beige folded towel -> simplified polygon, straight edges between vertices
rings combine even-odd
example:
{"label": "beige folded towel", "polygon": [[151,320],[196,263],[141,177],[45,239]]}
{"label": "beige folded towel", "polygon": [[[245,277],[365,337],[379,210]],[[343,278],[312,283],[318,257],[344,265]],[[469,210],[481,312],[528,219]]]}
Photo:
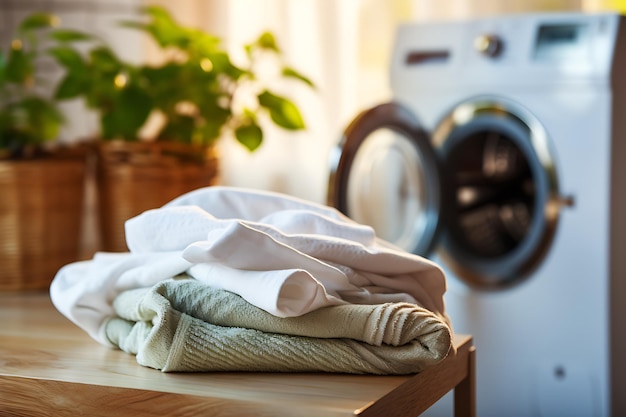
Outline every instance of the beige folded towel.
{"label": "beige folded towel", "polygon": [[405,303],[390,303],[378,305],[345,305],[322,308],[299,317],[278,318],[248,303],[236,294],[210,287],[191,279],[164,281],[149,289],[130,290],[119,295],[114,302],[114,308],[119,317],[108,322],[105,328],[107,338],[123,350],[135,354],[140,364],[166,371],[259,371],[296,372],[313,371],[384,374],[405,374],[418,372],[444,359],[451,347],[451,331],[443,319],[418,306]]}

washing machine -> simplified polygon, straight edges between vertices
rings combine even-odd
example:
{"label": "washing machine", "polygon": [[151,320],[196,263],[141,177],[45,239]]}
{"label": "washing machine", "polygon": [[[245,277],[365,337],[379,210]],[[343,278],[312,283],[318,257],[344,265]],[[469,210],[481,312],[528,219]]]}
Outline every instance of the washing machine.
{"label": "washing machine", "polygon": [[[392,100],[363,111],[350,123],[332,155],[328,202],[359,222],[372,225],[380,236],[407,250],[431,258],[444,268],[449,283],[445,301],[455,332],[473,335],[477,351],[477,414],[482,417],[626,416],[626,35],[624,18],[615,13],[589,14],[568,12],[512,15],[461,21],[405,24],[399,27],[393,49],[390,75]],[[451,415],[451,398],[445,398],[426,415]]]}

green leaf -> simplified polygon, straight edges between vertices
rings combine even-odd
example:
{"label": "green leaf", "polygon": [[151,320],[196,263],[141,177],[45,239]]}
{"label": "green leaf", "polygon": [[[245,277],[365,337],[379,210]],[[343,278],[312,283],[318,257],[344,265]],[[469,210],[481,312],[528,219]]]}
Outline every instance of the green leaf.
{"label": "green leaf", "polygon": [[122,66],[120,61],[115,54],[109,47],[105,46],[101,46],[91,50],[89,55],[93,66],[96,68],[101,69],[102,72],[108,72],[115,73],[119,72]]}
{"label": "green leaf", "polygon": [[2,50],[0,50],[0,88],[4,83],[5,79],[6,67],[7,62],[5,58]]}
{"label": "green leaf", "polygon": [[101,113],[100,123],[101,125],[101,135],[104,140],[108,140],[115,139],[119,137],[117,126],[117,112],[112,111]]}
{"label": "green leaf", "polygon": [[257,117],[256,118],[256,113],[252,110],[246,107],[243,108],[243,113],[245,116],[246,117],[256,123]]}
{"label": "green leaf", "polygon": [[119,22],[119,26],[127,28],[140,30],[143,31],[147,31],[148,29],[148,25],[143,23],[132,21],[128,21],[124,20],[124,21]]}
{"label": "green leaf", "polygon": [[56,89],[54,96],[57,99],[62,100],[75,98],[85,93],[88,88],[88,81],[82,73],[76,71],[67,73],[65,77],[61,80]]}
{"label": "green leaf", "polygon": [[17,49],[13,48],[9,51],[9,55],[5,70],[6,78],[9,81],[19,83],[24,83],[33,77],[35,69],[32,60],[28,54],[21,48]]}
{"label": "green leaf", "polygon": [[51,32],[50,35],[51,38],[57,41],[64,42],[72,42],[87,41],[91,41],[95,39],[94,37],[86,33],[80,31],[68,29],[59,29]]}
{"label": "green leaf", "polygon": [[274,51],[280,54],[280,50],[276,42],[274,35],[270,32],[263,32],[259,37],[257,41],[258,46],[265,49],[269,49]]}
{"label": "green leaf", "polygon": [[142,9],[142,11],[149,16],[155,21],[157,21],[161,24],[171,25],[175,24],[174,20],[171,15],[167,9],[161,6],[147,6]]}
{"label": "green leaf", "polygon": [[142,77],[146,79],[148,83],[156,88],[166,90],[168,95],[174,93],[186,84],[176,80],[181,80],[181,75],[183,71],[183,67],[179,64],[175,63],[168,63],[158,67],[141,67],[139,71]]}
{"label": "green leaf", "polygon": [[54,139],[58,134],[61,125],[63,121],[62,115],[51,102],[38,97],[28,97],[21,101],[16,107],[16,127],[23,132],[28,139],[28,143],[40,143]]}
{"label": "green leaf", "polygon": [[119,102],[117,103],[116,110],[119,114],[120,130],[126,135],[137,136],[139,130],[146,121],[152,110],[152,102],[149,96],[142,90],[133,86],[123,89]]}
{"label": "green leaf", "polygon": [[259,104],[269,111],[271,119],[279,126],[289,130],[297,130],[304,129],[305,125],[302,117],[298,109],[294,103],[283,97],[273,94],[266,90],[258,96]]}
{"label": "green leaf", "polygon": [[182,49],[186,48],[189,42],[186,29],[176,23],[171,15],[165,8],[158,6],[150,6],[143,9],[144,12],[151,18],[151,22],[145,26],[145,30],[152,35],[155,40],[161,47],[176,46]]}
{"label": "green leaf", "polygon": [[218,52],[210,55],[209,54],[209,58],[213,64],[213,72],[218,74],[223,73],[227,75],[233,79],[237,79],[246,72],[245,71],[235,66],[231,61],[227,53],[223,52]]}
{"label": "green leaf", "polygon": [[74,70],[78,68],[84,68],[85,66],[84,61],[81,55],[74,49],[70,47],[64,46],[61,46],[52,48],[48,51],[51,56],[55,58],[58,63],[65,67],[69,70]]}
{"label": "green leaf", "polygon": [[58,19],[58,18],[51,14],[47,13],[34,13],[24,19],[20,24],[17,31],[24,32],[31,31],[33,30],[52,27]]}
{"label": "green leaf", "polygon": [[140,129],[146,121],[152,109],[152,101],[142,90],[131,85],[121,91],[120,95],[109,111],[103,114],[101,121],[103,136],[108,139],[111,139],[120,136],[128,140],[136,140]]}
{"label": "green leaf", "polygon": [[31,101],[27,101],[27,105],[31,106],[31,119],[35,127],[35,131],[40,141],[47,141],[55,139],[57,136],[64,119],[62,115],[53,104],[42,99],[35,98]]}
{"label": "green leaf", "polygon": [[208,123],[200,124],[197,130],[198,143],[204,145],[212,143],[220,137],[223,125],[215,123],[210,122]]}
{"label": "green leaf", "polygon": [[159,134],[159,140],[176,141],[191,144],[194,130],[194,120],[191,116],[177,115],[174,117],[169,118],[167,123],[163,128]]}
{"label": "green leaf", "polygon": [[255,151],[262,143],[263,139],[263,133],[260,127],[253,123],[241,126],[235,129],[235,136],[238,141],[243,145],[251,152]]}
{"label": "green leaf", "polygon": [[284,67],[282,73],[282,75],[286,77],[298,79],[299,80],[310,86],[311,88],[315,88],[314,84],[310,79],[298,72],[294,69],[289,67]]}
{"label": "green leaf", "polygon": [[55,93],[55,98],[60,99],[69,99],[77,97],[85,92],[88,87],[88,78],[89,76],[87,67],[82,57],[77,51],[70,47],[64,46],[52,48],[47,52],[61,65],[66,68],[66,74],[57,86]]}
{"label": "green leaf", "polygon": [[197,30],[193,30],[189,35],[194,47],[200,58],[217,52],[221,49],[219,47],[221,42],[220,38]]}

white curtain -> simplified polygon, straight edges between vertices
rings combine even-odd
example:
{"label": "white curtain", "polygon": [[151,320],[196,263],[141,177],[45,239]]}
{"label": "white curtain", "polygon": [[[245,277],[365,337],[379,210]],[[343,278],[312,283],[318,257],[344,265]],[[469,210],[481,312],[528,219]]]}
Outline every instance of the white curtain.
{"label": "white curtain", "polygon": [[358,89],[357,62],[359,0],[263,0],[222,0],[214,10],[220,10],[226,17],[218,23],[232,53],[241,52],[240,46],[255,38],[266,29],[275,34],[287,64],[311,78],[317,87],[314,91],[296,81],[274,86],[278,92],[294,100],[303,112],[307,129],[301,132],[287,132],[270,125],[266,126],[265,142],[259,150],[252,154],[232,140],[221,141],[223,164],[223,183],[279,191],[320,202],[325,201],[329,165],[328,158],[331,149],[339,139],[341,131],[357,110],[356,98]]}

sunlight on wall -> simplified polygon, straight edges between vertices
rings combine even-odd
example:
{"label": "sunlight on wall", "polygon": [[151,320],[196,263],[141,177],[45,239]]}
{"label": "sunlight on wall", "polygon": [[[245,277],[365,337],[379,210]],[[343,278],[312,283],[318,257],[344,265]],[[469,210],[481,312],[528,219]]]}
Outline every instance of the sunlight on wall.
{"label": "sunlight on wall", "polygon": [[626,0],[583,0],[583,9],[587,11],[595,11],[612,10],[621,12],[626,14]]}
{"label": "sunlight on wall", "polygon": [[531,12],[552,11],[581,10],[581,0],[510,0],[506,1],[494,0],[411,0],[413,16],[416,20],[424,20],[458,18],[479,17],[503,14]]}
{"label": "sunlight on wall", "polygon": [[622,12],[626,12],[626,0],[614,0],[608,2],[608,8],[618,10]]}

